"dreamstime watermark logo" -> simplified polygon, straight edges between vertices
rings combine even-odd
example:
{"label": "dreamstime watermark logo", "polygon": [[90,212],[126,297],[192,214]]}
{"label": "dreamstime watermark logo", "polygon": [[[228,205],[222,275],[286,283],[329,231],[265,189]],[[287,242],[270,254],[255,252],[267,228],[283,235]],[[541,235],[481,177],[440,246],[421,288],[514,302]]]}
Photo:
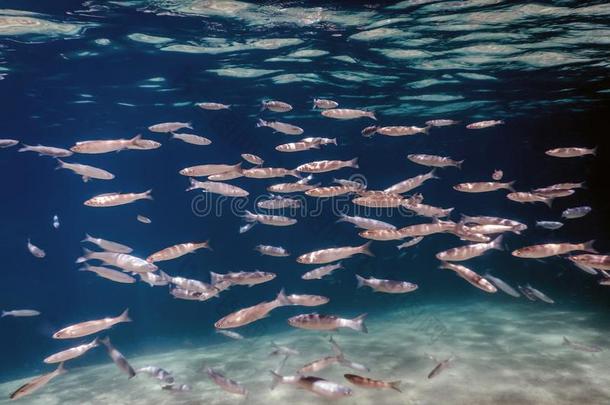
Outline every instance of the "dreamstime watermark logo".
{"label": "dreamstime watermark logo", "polygon": [[[367,206],[352,204],[355,192],[351,192],[333,197],[318,198],[314,197],[308,197],[302,194],[294,195],[294,193],[283,195],[267,193],[251,197],[230,197],[209,192],[204,192],[195,196],[191,202],[191,209],[194,215],[200,217],[221,217],[228,214],[240,217],[247,217],[249,212],[256,212],[259,208],[269,212],[277,212],[289,217],[306,217],[313,218],[318,217],[327,211],[338,218],[352,212],[352,215],[370,218],[381,216],[391,217],[395,216],[406,217],[414,217],[414,212],[402,206],[397,207],[393,209]],[[354,174],[346,181],[359,183],[364,191],[368,184],[365,176],[358,174]]]}

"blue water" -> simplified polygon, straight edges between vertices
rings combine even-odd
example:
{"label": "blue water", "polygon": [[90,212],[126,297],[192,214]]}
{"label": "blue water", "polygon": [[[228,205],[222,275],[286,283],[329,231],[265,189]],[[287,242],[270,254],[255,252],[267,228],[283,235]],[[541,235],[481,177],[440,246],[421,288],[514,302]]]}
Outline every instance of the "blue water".
{"label": "blue water", "polygon": [[[610,8],[603,2],[560,1],[537,4],[526,2],[379,2],[286,2],[238,3],[237,16],[215,7],[226,2],[169,1],[91,2],[66,1],[46,2],[4,0],[0,12],[0,138],[67,148],[82,140],[128,138],[140,133],[163,144],[158,150],[72,156],[65,160],[104,168],[117,175],[116,180],[85,182],[67,170],[55,171],[55,159],[17,152],[17,147],[0,149],[1,203],[0,251],[2,274],[0,305],[1,309],[34,308],[43,312],[38,318],[3,318],[0,322],[0,381],[40,373],[42,358],[67,346],[50,338],[56,330],[76,322],[116,315],[128,307],[135,322],[113,328],[110,336],[123,351],[134,354],[223,341],[214,331],[213,322],[234,310],[273,298],[283,286],[289,293],[321,294],[332,299],[320,312],[354,316],[362,312],[382,314],[416,302],[454,304],[475,301],[511,300],[509,296],[486,294],[439,267],[434,254],[462,243],[452,234],[433,235],[414,247],[398,253],[395,242],[373,242],[374,258],[360,256],[344,261],[345,269],[325,280],[304,282],[299,276],[311,267],[295,263],[296,256],[316,249],[364,243],[350,224],[336,224],[331,202],[308,198],[306,210],[294,214],[299,223],[286,228],[258,225],[244,235],[237,232],[243,221],[238,215],[271,185],[293,179],[237,179],[229,182],[249,190],[251,197],[232,210],[230,201],[211,196],[217,214],[198,216],[191,207],[197,192],[185,192],[189,180],[177,173],[184,167],[207,163],[238,163],[241,152],[263,156],[266,166],[292,168],[312,160],[359,158],[360,167],[315,176],[315,183],[329,184],[334,177],[364,176],[370,189],[381,189],[428,170],[406,160],[407,153],[437,154],[465,160],[462,170],[447,168],[420,189],[427,204],[455,208],[452,219],[457,220],[460,214],[502,216],[529,224],[523,235],[506,234],[506,250],[543,242],[578,242],[595,239],[598,251],[607,253],[609,216],[607,169],[607,119],[610,104],[608,70]],[[142,258],[172,244],[210,239],[213,249],[159,264],[167,274],[209,281],[208,273],[259,269],[279,274],[274,281],[251,288],[236,287],[205,303],[174,300],[167,287],[114,283],[77,270],[84,233],[127,244]],[[513,285],[530,283],[555,299],[557,306],[607,313],[610,303],[608,289],[560,257],[539,261],[514,258],[507,252],[493,252],[465,263],[479,273],[489,270]],[[448,118],[461,121],[460,125],[432,130],[429,135],[363,138],[359,133],[371,120],[336,121],[322,117],[310,107],[315,96],[337,100],[342,107],[374,110],[381,125],[420,125],[429,119]],[[587,188],[568,198],[558,198],[551,209],[541,204],[519,204],[505,198],[505,191],[475,195],[453,191],[452,186],[463,181],[488,181],[494,169],[503,169],[505,181],[515,180],[520,192],[560,182],[585,181]],[[300,139],[254,126],[259,117],[293,123],[305,129],[305,136],[337,137],[339,145],[294,154],[275,152],[274,146]],[[413,294],[390,296],[356,288],[353,274],[412,281],[420,286]],[[199,147],[147,131],[147,126],[166,121],[192,122],[195,133],[212,139],[211,146]],[[15,10],[31,11],[38,20],[78,26],[60,33],[43,30],[14,32],[2,20],[3,16],[15,16]],[[140,192],[152,188],[154,199],[114,208],[89,208],[82,203],[94,195],[111,192]],[[286,318],[310,309],[297,307],[277,309],[270,317],[239,331],[256,337],[288,329]],[[534,227],[535,220],[560,220],[562,209],[589,204],[594,211],[554,232]],[[598,146],[598,156],[558,160],[544,155],[545,150],[561,146]],[[259,243],[286,247],[292,254],[289,258],[262,257],[252,249]],[[386,210],[376,217],[400,227],[427,221]],[[306,48],[329,52],[306,61],[268,61]],[[259,112],[262,99],[282,100],[295,106],[290,113]],[[396,33],[367,41],[353,35],[372,29],[383,21]],[[270,49],[251,47],[252,40],[292,38],[302,42]],[[466,130],[463,124],[484,119],[503,119],[507,124],[478,131]],[[230,67],[271,70],[256,77],[237,77],[218,70]],[[126,37],[136,32],[168,38],[164,44],[142,43]],[[193,105],[204,100],[231,104],[231,110],[203,111]],[[80,366],[107,361],[101,350],[73,362]],[[26,249],[27,237],[47,252],[46,259],[35,259]],[[425,53],[402,59],[389,57],[383,48]],[[162,50],[170,45],[198,45],[197,54]],[[309,80],[288,82],[285,75],[309,75]],[[135,221],[138,213],[153,219],[149,226]],[[348,199],[334,205],[355,213]],[[59,216],[61,228],[51,227],[53,214]],[[349,56],[353,61],[337,60],[333,56]],[[106,46],[93,41],[107,38]],[[236,46],[230,52],[217,47]],[[204,5],[195,11],[188,5]]]}

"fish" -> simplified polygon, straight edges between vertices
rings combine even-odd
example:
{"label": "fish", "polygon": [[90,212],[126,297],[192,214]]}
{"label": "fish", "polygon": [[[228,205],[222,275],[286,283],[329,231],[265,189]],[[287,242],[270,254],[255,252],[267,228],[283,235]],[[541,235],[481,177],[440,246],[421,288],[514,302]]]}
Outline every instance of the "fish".
{"label": "fish", "polygon": [[234,331],[220,329],[215,331],[217,332],[216,333],[220,334],[235,340],[243,340],[244,338],[244,336]]}
{"label": "fish", "polygon": [[568,182],[566,183],[560,183],[545,187],[532,190],[535,193],[542,193],[559,190],[567,190],[580,189],[585,188],[585,182]]}
{"label": "fish", "polygon": [[441,218],[449,216],[454,209],[455,208],[448,208],[446,209],[429,205],[418,203],[411,203],[409,199],[401,201],[401,206],[413,212],[419,216],[422,216],[432,218]]}
{"label": "fish", "polygon": [[392,280],[379,279],[371,277],[367,279],[357,274],[356,273],[357,285],[357,289],[365,286],[369,287],[376,292],[391,293],[395,294],[398,293],[406,293],[414,291],[419,287],[417,285],[409,282]]}
{"label": "fish", "polygon": [[85,266],[77,270],[82,271],[89,271],[94,273],[103,278],[111,280],[116,282],[123,283],[135,283],[136,279],[129,275],[119,271],[104,267],[96,266],[91,266],[85,262]]}
{"label": "fish", "polygon": [[316,161],[308,163],[298,166],[295,170],[300,172],[313,173],[322,173],[341,169],[342,168],[359,168],[358,163],[358,158],[354,158],[346,161],[336,160],[326,160]]}
{"label": "fish", "polygon": [[[572,262],[576,267],[585,272],[589,274],[596,275],[598,274],[598,270],[596,270],[596,269],[581,263],[576,262]],[[603,274],[604,274],[602,269],[599,271]]]}
{"label": "fish", "polygon": [[262,179],[267,178],[275,178],[279,177],[290,176],[298,178],[303,178],[296,169],[292,170],[287,169],[283,168],[261,167],[257,167],[249,169],[243,170],[242,173],[245,177]]}
{"label": "fish", "polygon": [[196,106],[202,109],[209,110],[216,110],[229,109],[230,105],[213,102],[199,102],[201,103],[196,103]]}
{"label": "fish", "polygon": [[585,265],[592,268],[600,270],[610,270],[610,255],[586,254],[577,255],[569,256],[568,259],[574,263]]}
{"label": "fish", "polygon": [[287,296],[288,300],[294,305],[311,307],[312,306],[319,306],[327,303],[331,300],[326,297],[317,295],[299,294],[292,294]]}
{"label": "fish", "polygon": [[22,144],[24,146],[17,151],[19,152],[29,152],[27,151],[35,152],[39,154],[39,156],[46,156],[58,158],[71,156],[73,153],[72,151],[61,148],[45,146],[41,145],[33,146]]}
{"label": "fish", "polygon": [[597,250],[594,249],[593,245],[595,241],[593,240],[587,242],[575,244],[567,243],[552,243],[527,246],[513,251],[512,255],[516,257],[525,258],[533,258],[537,259],[542,258],[570,253],[576,251],[583,251],[596,254]]}
{"label": "fish", "polygon": [[545,154],[552,157],[564,158],[581,157],[589,155],[596,155],[597,151],[597,147],[592,148],[574,147],[563,147],[561,148],[551,149],[546,151]]}
{"label": "fish", "polygon": [[42,259],[46,256],[46,252],[37,246],[31,243],[31,241],[29,237],[27,240],[27,247],[30,253],[36,258]]}
{"label": "fish", "polygon": [[339,262],[335,264],[326,265],[304,273],[301,277],[303,280],[307,280],[320,279],[325,276],[330,274],[334,271],[338,269],[343,269],[341,262]]}
{"label": "fish", "polygon": [[274,193],[285,193],[302,192],[317,187],[319,185],[312,185],[308,183],[314,178],[310,174],[309,176],[297,181],[293,183],[281,183],[272,185],[266,188],[268,191]]}
{"label": "fish", "polygon": [[264,255],[276,257],[285,257],[290,256],[290,254],[287,250],[282,247],[279,247],[267,245],[257,245],[254,250],[258,251],[261,255]]}
{"label": "fish", "polygon": [[519,284],[518,288],[528,300],[533,301],[537,301],[537,299],[529,287],[525,286],[520,286]]}
{"label": "fish", "polygon": [[592,208],[588,206],[580,206],[582,207],[569,208],[563,211],[562,214],[562,218],[569,219],[575,219],[583,217],[590,213],[592,210]]}
{"label": "fish", "polygon": [[551,230],[556,230],[560,228],[564,225],[562,222],[552,221],[536,221],[536,226],[539,227]]}
{"label": "fish", "polygon": [[342,213],[340,217],[336,222],[347,222],[353,224],[356,228],[365,229],[384,229],[395,230],[396,228],[395,226],[385,222],[378,220],[363,217],[355,216],[351,217]]}
{"label": "fish", "polygon": [[52,225],[54,229],[58,229],[60,226],[59,217],[56,215],[54,215]]}
{"label": "fish", "polygon": [[132,145],[128,145],[126,149],[133,150],[152,150],[157,149],[161,147],[161,143],[152,140],[144,139],[140,139]]}
{"label": "fish", "polygon": [[193,129],[192,125],[191,123],[175,122],[167,122],[163,123],[157,124],[147,127],[149,131],[159,133],[172,133],[179,130],[184,129]]}
{"label": "fish", "polygon": [[198,250],[203,248],[211,250],[209,240],[204,242],[191,242],[174,245],[154,253],[147,257],[146,260],[151,263],[170,260],[183,256],[183,255],[193,253]]}
{"label": "fish", "polygon": [[191,386],[187,384],[167,384],[169,385],[165,385],[161,386],[161,389],[176,392],[187,392],[192,390]]}
{"label": "fish", "polygon": [[295,372],[300,375],[302,374],[315,373],[320,371],[330,366],[339,362],[339,356],[327,356],[309,363],[303,366]]}
{"label": "fish", "polygon": [[201,177],[215,175],[228,172],[241,172],[242,161],[234,165],[222,164],[207,164],[194,166],[185,168],[180,170],[179,174],[189,177]]}
{"label": "fish", "polygon": [[511,225],[499,224],[472,224],[468,225],[464,225],[467,229],[467,231],[479,234],[487,235],[490,234],[498,234],[507,232],[511,232],[517,234],[521,234],[521,230],[516,227]]}
{"label": "fish", "polygon": [[301,205],[301,201],[296,199],[289,198],[275,195],[271,195],[271,197],[269,200],[257,201],[257,207],[263,209],[271,210],[275,210],[289,208],[299,208]]}
{"label": "fish", "polygon": [[160,381],[165,384],[170,384],[168,385],[174,384],[175,380],[171,372],[165,370],[159,367],[153,366],[146,366],[135,370],[137,375],[140,374],[145,374]]}
{"label": "fish", "polygon": [[369,333],[364,322],[367,314],[362,314],[352,319],[341,318],[333,315],[325,315],[313,313],[294,316],[288,319],[288,324],[293,327],[297,328],[313,330],[328,330],[333,331],[339,328],[347,328],[364,333]]}
{"label": "fish", "polygon": [[454,355],[449,358],[441,361],[440,361],[427,376],[428,379],[431,379],[437,376],[443,371],[451,366],[451,364],[455,359]]}
{"label": "fish", "polygon": [[149,218],[145,216],[141,215],[137,215],[136,219],[140,222],[146,224],[151,224],[152,222],[153,221]]}
{"label": "fish", "polygon": [[499,182],[479,182],[463,183],[453,186],[453,189],[457,191],[471,193],[477,193],[497,191],[497,190],[506,189],[512,192],[515,192],[513,185],[515,181],[503,183]]}
{"label": "fish", "polygon": [[538,189],[542,191],[533,191],[533,193],[544,197],[553,198],[565,197],[573,195],[575,192],[575,190],[552,189],[551,189],[546,188],[544,189]]}
{"label": "fish", "polygon": [[311,143],[316,143],[322,145],[329,145],[331,144],[337,146],[337,138],[314,137],[313,137],[306,137],[301,140],[302,142]]}
{"label": "fish", "polygon": [[434,120],[430,120],[425,122],[426,125],[433,127],[442,127],[456,125],[460,123],[460,121],[457,121],[449,119],[436,119]]}
{"label": "fish", "polygon": [[440,252],[436,254],[437,259],[444,261],[462,261],[483,255],[486,252],[492,249],[499,250],[503,250],[502,244],[503,236],[499,236],[491,242],[483,243],[478,243],[457,247]]}
{"label": "fish", "polygon": [[276,278],[276,274],[274,273],[258,271],[252,272],[233,272],[225,274],[219,274],[214,272],[210,272],[211,285],[213,285],[224,282],[228,282],[232,285],[243,285],[252,286],[268,282]]}
{"label": "fish", "polygon": [[0,317],[12,316],[13,317],[31,317],[38,316],[42,313],[36,310],[26,309],[21,309],[19,310],[13,310],[5,311],[3,310]]}
{"label": "fish", "polygon": [[360,186],[342,185],[335,186],[317,187],[311,188],[305,191],[306,195],[311,197],[324,198],[334,197],[351,193],[357,192],[362,189]]}
{"label": "fish", "polygon": [[90,260],[99,260],[109,265],[121,268],[124,271],[140,273],[145,272],[153,272],[158,270],[157,266],[145,260],[135,256],[127,254],[111,252],[95,252],[85,249],[83,255],[76,260],[76,263],[83,263]]}
{"label": "fish", "polygon": [[460,170],[464,160],[457,161],[450,158],[441,156],[425,154],[410,154],[406,156],[411,162],[426,166],[433,167],[456,167]]}
{"label": "fish", "polygon": [[307,253],[300,256],[296,259],[297,262],[303,264],[324,264],[338,261],[349,258],[357,254],[362,254],[370,256],[375,256],[370,250],[370,246],[371,242],[370,241],[360,246],[350,246],[335,248],[323,249]]}
{"label": "fish", "polygon": [[[311,141],[309,142],[302,140],[301,141],[282,144],[276,146],[275,149],[280,152],[297,152],[304,151],[312,149],[320,149],[321,142],[317,141]],[[335,142],[336,144],[336,139]]]}
{"label": "fish", "polygon": [[267,121],[260,119],[259,120],[256,126],[259,127],[268,127],[274,129],[274,131],[282,133],[288,135],[301,135],[304,131],[303,129],[297,126],[290,124],[278,121]]}
{"label": "fish", "polygon": [[109,329],[118,323],[131,322],[133,321],[129,318],[128,309],[125,309],[120,315],[114,318],[106,318],[99,320],[95,320],[83,322],[66,327],[56,332],[51,336],[55,339],[70,339],[82,337],[97,333],[103,330]]}
{"label": "fish", "polygon": [[170,288],[170,294],[176,298],[181,299],[188,300],[205,301],[217,296],[220,290],[214,290],[205,292],[199,291],[192,291],[187,289],[179,288]]}
{"label": "fish", "polygon": [[495,277],[488,273],[486,273],[483,277],[487,280],[489,281],[496,287],[507,294],[517,298],[521,295],[513,288],[505,282],[499,278]]}
{"label": "fish", "polygon": [[481,121],[468,124],[466,127],[468,129],[481,129],[493,127],[499,125],[506,123],[502,120],[484,120],[486,121]]}
{"label": "fish", "polygon": [[344,374],[344,377],[353,384],[365,388],[381,389],[386,388],[393,389],[399,392],[403,392],[399,388],[401,381],[394,381],[388,382],[379,380],[375,380],[370,378],[360,376],[353,374]]}
{"label": "fish", "polygon": [[387,126],[385,127],[376,127],[375,133],[382,135],[395,137],[400,136],[406,136],[415,135],[420,133],[424,134],[428,134],[430,127],[428,126],[424,127],[410,126]]}
{"label": "fish", "polygon": [[57,158],[59,165],[56,169],[67,169],[72,171],[82,177],[83,182],[87,182],[91,179],[107,180],[111,180],[115,178],[115,175],[105,170],[91,166],[80,164],[71,163],[67,163]]}
{"label": "fish", "polygon": [[294,108],[289,104],[281,101],[271,100],[264,100],[262,103],[261,107],[261,111],[265,110],[269,110],[275,112],[287,112],[292,110]]}
{"label": "fish", "polygon": [[338,107],[339,105],[338,103],[332,100],[326,99],[320,99],[314,98],[313,101],[313,108],[324,109],[330,109]]}
{"label": "fish", "polygon": [[172,133],[171,139],[178,139],[186,143],[195,145],[200,146],[205,146],[209,145],[213,142],[208,138],[193,134],[179,133]]}
{"label": "fish", "polygon": [[162,271],[159,271],[159,274],[155,274],[154,272],[146,272],[138,273],[141,281],[147,283],[150,287],[157,286],[164,286],[169,284],[171,277]]}
{"label": "fish", "polygon": [[360,197],[354,198],[352,201],[353,204],[372,208],[396,208],[400,207],[404,199],[404,197],[399,194],[391,193],[384,191],[369,191],[359,191]]}
{"label": "fish", "polygon": [[69,360],[79,357],[83,355],[90,350],[94,348],[99,346],[99,338],[96,337],[94,340],[89,343],[70,348],[59,352],[49,356],[44,359],[43,362],[48,364],[57,363],[62,363]]}
{"label": "fish", "polygon": [[207,177],[207,180],[212,181],[221,181],[230,180],[238,178],[243,177],[243,174],[241,170],[237,171],[230,171],[217,174],[211,175]]}
{"label": "fish", "polygon": [[282,383],[295,385],[303,389],[307,390],[324,398],[331,399],[338,399],[353,396],[353,391],[349,388],[341,385],[318,377],[294,375],[296,376],[282,376],[274,371],[270,371],[273,377],[273,381],[271,389],[274,389],[276,385]]}
{"label": "fish", "polygon": [[458,265],[446,262],[442,262],[439,268],[451,270],[474,286],[484,291],[489,293],[493,293],[497,292],[496,287],[483,277],[471,270],[462,265]]}
{"label": "fish", "polygon": [[107,349],[108,354],[118,368],[122,371],[127,374],[129,379],[133,378],[136,374],[135,370],[132,367],[124,356],[112,345],[109,336],[99,340]]}
{"label": "fish", "polygon": [[519,232],[523,231],[527,229],[527,225],[517,221],[509,219],[497,217],[489,216],[469,216],[462,214],[461,217],[461,222],[467,224],[492,225],[501,225],[510,227]]}
{"label": "fish", "polygon": [[84,205],[91,207],[111,207],[129,204],[139,200],[152,200],[153,198],[151,194],[153,190],[148,190],[141,193],[129,193],[125,194],[117,193],[108,193],[95,196],[85,201]]}
{"label": "fish", "polygon": [[249,192],[239,187],[230,184],[217,181],[209,182],[211,181],[199,181],[190,177],[190,187],[185,190],[190,192],[191,190],[200,189],[204,191],[229,197],[247,197],[249,194]]}
{"label": "fish", "polygon": [[376,125],[372,126],[368,126],[361,130],[361,135],[368,138],[372,137],[376,133],[379,126],[374,126]]}
{"label": "fish", "polygon": [[60,363],[56,370],[53,371],[53,372],[38,376],[34,378],[28,382],[17,389],[17,390],[10,394],[9,398],[13,400],[26,396],[43,387],[53,379],[67,372],[64,367],[63,363]]}
{"label": "fish", "polygon": [[109,252],[130,254],[134,250],[129,247],[119,243],[98,238],[93,237],[88,234],[86,234],[84,239],[80,242],[85,242],[92,243],[96,245],[102,249]]}
{"label": "fish", "polygon": [[217,321],[214,325],[216,329],[229,329],[241,327],[267,317],[271,311],[279,307],[293,305],[291,301],[287,298],[283,289],[282,289],[274,300],[260,303],[253,306],[241,309],[224,317]]}
{"label": "fish", "polygon": [[300,352],[299,351],[286,346],[279,345],[275,342],[271,342],[273,349],[273,350],[270,354],[270,356],[275,355],[282,355],[287,356],[291,355],[296,356],[300,354]]}
{"label": "fish", "polygon": [[500,181],[503,177],[504,174],[502,170],[496,169],[492,174],[492,179],[496,181]]}
{"label": "fish", "polygon": [[243,159],[250,163],[255,165],[259,165],[259,166],[264,164],[264,160],[258,156],[253,154],[245,153],[240,155]]}
{"label": "fish", "polygon": [[362,364],[354,362],[346,358],[344,353],[342,349],[336,341],[330,335],[329,342],[332,346],[332,348],[338,358],[338,361],[340,365],[359,371],[370,372],[370,369],[366,366]]}
{"label": "fish", "polygon": [[553,201],[553,197],[547,197],[539,195],[534,193],[526,192],[511,192],[505,196],[510,200],[521,203],[527,203],[542,202],[548,206],[551,207]]}
{"label": "fish", "polygon": [[531,294],[532,294],[538,299],[544,302],[551,304],[555,303],[556,302],[540,291],[534,288],[529,285],[526,285],[526,287]]}
{"label": "fish", "polygon": [[449,232],[457,236],[462,240],[480,243],[486,243],[492,240],[490,237],[486,235],[481,233],[477,233],[473,231],[474,227],[505,227],[502,225],[467,225],[463,222],[458,222],[453,229],[448,231]]}
{"label": "fish", "polygon": [[169,282],[183,289],[196,292],[205,293],[212,293],[215,295],[219,292],[222,287],[224,289],[225,282],[219,282],[216,286],[197,280],[180,277],[170,277]]}
{"label": "fish", "polygon": [[231,393],[246,396],[248,395],[248,390],[241,384],[233,380],[226,377],[218,371],[208,367],[206,368],[206,372],[212,381],[221,388],[225,391]]}
{"label": "fish", "polygon": [[436,169],[430,170],[430,172],[423,174],[404,180],[389,187],[383,190],[384,192],[401,194],[406,193],[422,185],[427,181],[431,179],[439,179],[439,177],[435,175]]}
{"label": "fish", "polygon": [[578,342],[575,342],[571,341],[564,336],[562,345],[572,348],[576,350],[592,353],[596,353],[601,352],[604,350],[602,347],[595,345],[586,345],[582,343]]}
{"label": "fish", "polygon": [[296,224],[298,220],[291,218],[277,215],[259,214],[255,214],[247,210],[246,210],[244,215],[242,217],[246,222],[251,223],[259,223],[272,226],[290,226]]}
{"label": "fish", "polygon": [[137,149],[146,145],[140,134],[130,139],[100,140],[94,140],[77,142],[70,150],[75,153],[88,154],[100,154],[112,152],[117,152],[128,149]]}
{"label": "fish", "polygon": [[18,144],[19,142],[18,140],[8,139],[0,139],[0,148],[6,148],[14,146]]}
{"label": "fish", "polygon": [[321,115],[328,118],[339,119],[343,120],[360,118],[367,117],[377,121],[377,119],[374,112],[355,109],[344,109],[337,108],[333,109],[328,109],[321,112]]}
{"label": "fish", "polygon": [[419,237],[414,237],[407,241],[406,241],[396,247],[399,249],[399,250],[407,248],[415,245],[421,242],[424,238],[423,236],[417,236]]}

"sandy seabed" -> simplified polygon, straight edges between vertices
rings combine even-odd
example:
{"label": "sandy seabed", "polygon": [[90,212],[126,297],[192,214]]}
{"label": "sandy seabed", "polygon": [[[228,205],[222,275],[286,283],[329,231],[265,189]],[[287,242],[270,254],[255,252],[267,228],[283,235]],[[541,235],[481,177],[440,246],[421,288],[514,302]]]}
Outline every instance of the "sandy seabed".
{"label": "sandy seabed", "polygon": [[[517,304],[461,303],[453,306],[423,305],[384,314],[371,314],[367,322],[369,334],[343,330],[333,336],[342,347],[347,358],[366,365],[372,370],[368,373],[355,371],[336,364],[315,375],[352,387],[355,395],[338,401],[347,404],[401,405],[406,404],[515,404],[526,405],[609,404],[610,398],[610,335],[603,314],[568,310],[545,304]],[[276,368],[282,358],[269,356],[272,341],[298,349],[301,355],[289,357],[281,373],[288,376],[307,362],[333,354],[328,341],[329,333],[289,329],[285,332],[217,344],[128,358],[134,368],[152,365],[171,371],[177,382],[191,385],[191,392],[171,392],[162,390],[156,380],[142,374],[130,380],[112,364],[70,369],[68,373],[59,377],[37,392],[13,402],[7,396],[28,379],[0,383],[1,404],[21,402],[34,405],[105,404],[251,404],[256,405],[283,404],[298,405],[334,402],[290,385],[281,385],[270,391],[271,378],[269,370]],[[212,383],[201,369],[203,364],[211,366],[243,384],[250,391],[247,397],[226,393]],[[352,386],[342,377],[345,372],[388,381],[401,380],[402,393],[391,390],[372,390]],[[441,359],[456,356],[452,366],[433,379],[426,378],[436,364],[428,355]],[[563,336],[580,343],[603,347],[604,351],[597,353],[584,352],[562,344]]]}

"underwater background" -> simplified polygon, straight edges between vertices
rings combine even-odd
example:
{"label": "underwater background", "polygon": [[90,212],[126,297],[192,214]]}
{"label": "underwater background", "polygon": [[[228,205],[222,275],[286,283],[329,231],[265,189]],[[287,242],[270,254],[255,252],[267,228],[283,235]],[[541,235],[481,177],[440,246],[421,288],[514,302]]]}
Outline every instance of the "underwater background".
{"label": "underwater background", "polygon": [[[1,309],[33,308],[43,312],[38,318],[0,318],[0,381],[7,383],[0,395],[6,397],[21,384],[9,382],[53,370],[40,360],[70,343],[51,339],[52,333],[72,323],[118,315],[127,307],[134,322],[117,326],[107,333],[128,359],[180,350],[221,353],[215,365],[228,364],[252,350],[265,350],[285,332],[298,342],[299,334],[285,322],[290,316],[316,311],[350,318],[368,312],[369,335],[346,330],[338,335],[365,341],[350,353],[356,359],[375,346],[383,356],[367,360],[372,371],[392,361],[421,368],[421,385],[434,363],[412,363],[393,343],[401,342],[422,356],[442,344],[442,354],[458,356],[453,373],[460,374],[459,342],[474,337],[489,344],[511,333],[500,326],[531,328],[530,340],[550,331],[558,336],[535,347],[561,350],[562,337],[588,331],[589,342],[608,348],[610,293],[597,277],[583,272],[562,257],[533,260],[511,257],[510,251],[533,243],[594,241],[598,252],[609,252],[608,151],[610,4],[602,1],[424,1],[374,2],[145,0],[139,1],[2,1],[0,8],[0,138],[67,148],[82,140],[131,138],[137,134],[162,143],[160,149],[95,155],[74,155],[64,160],[102,167],[117,175],[115,180],[85,182],[67,170],[55,170],[56,159],[17,152],[17,147],[0,149],[0,202]],[[494,251],[465,263],[480,274],[488,271],[514,286],[530,284],[554,299],[554,305],[480,291],[449,271],[439,269],[435,253],[462,244],[451,234],[432,235],[413,247],[398,251],[398,241],[372,243],[373,257],[361,255],[342,261],[345,268],[322,280],[304,281],[300,275],[314,267],[295,263],[297,255],[328,247],[361,245],[364,241],[351,224],[337,223],[338,213],[358,214],[350,199],[308,199],[305,208],[291,213],[298,223],[287,227],[258,226],[240,235],[245,210],[255,210],[255,197],[269,194],[265,187],[293,179],[236,179],[228,182],[247,189],[251,196],[238,202],[215,195],[185,192],[189,179],[177,173],[184,167],[207,163],[237,164],[243,152],[264,157],[265,166],[291,168],[314,160],[359,158],[359,168],[315,175],[313,184],[358,175],[375,191],[429,170],[407,161],[407,153],[437,154],[465,161],[461,169],[445,168],[419,189],[428,204],[455,209],[450,218],[457,221],[460,214],[501,216],[528,224],[522,235],[505,234],[505,252]],[[264,270],[278,274],[273,281],[250,288],[237,286],[206,302],[177,300],[163,287],[116,283],[76,269],[85,233],[130,245],[140,258],[177,243],[210,240],[213,251],[204,250],[158,265],[165,273],[209,282],[209,272]],[[324,295],[331,301],[320,308],[288,307],[276,309],[269,317],[238,330],[247,338],[234,342],[214,332],[214,322],[232,311],[274,298],[282,287],[289,293]],[[504,191],[477,194],[459,193],[451,186],[466,181],[489,181],[495,168],[520,191],[562,182],[586,182],[586,188],[547,207],[543,204],[520,204],[507,199]],[[408,137],[363,137],[360,132],[373,120],[328,120],[311,108],[313,98],[330,98],[344,107],[375,111],[379,125],[423,125],[426,120],[449,118],[461,123]],[[278,153],[274,146],[300,139],[255,126],[258,118],[286,121],[304,128],[304,136],[336,137],[339,144],[297,153]],[[169,121],[191,122],[195,133],[213,140],[210,146],[193,146],[147,130],[150,125]],[[151,188],[154,199],[114,208],[90,208],[82,203],[94,195],[112,192],[141,192]],[[408,294],[383,294],[357,287],[354,274],[414,282],[419,290]],[[537,220],[558,221],[564,208],[589,205],[593,212],[554,231],[535,227]],[[546,157],[545,150],[563,146],[597,147],[597,156],[569,159]],[[100,348],[67,364],[70,375],[82,368],[110,362]],[[381,209],[373,217],[401,227],[429,220]],[[610,398],[606,376],[587,384],[607,387],[578,398],[581,403],[606,403]],[[259,110],[262,100],[284,100],[295,108],[286,114]],[[291,257],[260,256],[253,248],[259,244],[283,246]],[[238,368],[270,381],[268,367],[253,360]],[[504,120],[506,124],[474,132],[464,124],[489,119]],[[205,111],[194,106],[203,100],[231,104],[229,110]],[[32,256],[25,247],[28,238],[48,253],[42,261]],[[206,382],[212,403],[235,403]],[[382,392],[378,403],[405,403],[396,392]],[[608,365],[607,352],[585,358],[587,364]],[[295,368],[329,351],[322,340],[312,358],[295,361]],[[489,363],[501,362],[502,355],[483,345]],[[539,360],[534,354],[518,367],[534,367]],[[305,402],[319,400],[311,393],[299,393]],[[152,219],[151,225],[136,221],[138,213]],[[202,399],[195,386],[187,401]],[[384,379],[402,379],[396,369]],[[61,227],[52,228],[53,215],[58,215]],[[127,388],[125,376],[110,368]],[[469,322],[483,327],[460,329]],[[193,381],[206,380],[193,370]],[[269,391],[266,384],[249,390]],[[424,396],[411,403],[428,403]]]}

